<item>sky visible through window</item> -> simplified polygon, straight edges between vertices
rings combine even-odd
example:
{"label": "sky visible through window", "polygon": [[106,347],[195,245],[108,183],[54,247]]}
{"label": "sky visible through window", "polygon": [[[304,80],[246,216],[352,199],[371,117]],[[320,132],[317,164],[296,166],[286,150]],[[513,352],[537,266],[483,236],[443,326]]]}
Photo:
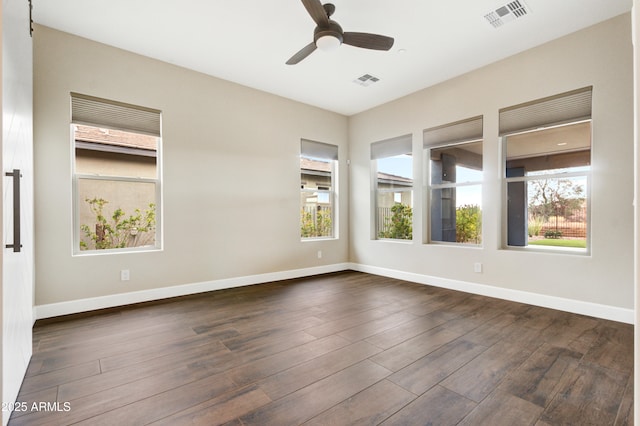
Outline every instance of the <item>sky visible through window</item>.
{"label": "sky visible through window", "polygon": [[[482,202],[481,185],[474,185],[472,186],[462,186],[456,188],[456,207],[460,207],[466,205],[476,205],[480,207],[482,206]],[[458,183],[463,182],[482,182],[482,171],[458,166],[456,168],[456,179]]]}
{"label": "sky visible through window", "polygon": [[401,155],[381,158],[377,160],[377,164],[378,172],[384,173],[407,178],[413,179],[413,157],[410,155],[405,154]]}

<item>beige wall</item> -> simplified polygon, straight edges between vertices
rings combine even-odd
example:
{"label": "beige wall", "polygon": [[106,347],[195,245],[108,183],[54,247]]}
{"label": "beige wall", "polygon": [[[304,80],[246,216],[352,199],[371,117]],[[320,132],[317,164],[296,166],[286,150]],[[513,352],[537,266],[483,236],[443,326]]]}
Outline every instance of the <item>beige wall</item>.
{"label": "beige wall", "polygon": [[[350,118],[349,133],[351,168],[351,236],[350,257],[352,262],[411,273],[571,299],[629,309],[633,308],[633,116],[631,22],[629,13],[485,67]],[[498,133],[498,109],[583,87],[593,85],[593,142],[591,200],[591,254],[587,256],[543,253],[501,249],[502,217],[502,189],[500,177],[500,151]],[[484,115],[483,248],[422,244],[425,225],[419,220],[423,215],[423,192],[416,187],[414,205],[414,242],[404,243],[371,240],[370,222],[361,219],[370,216],[371,201],[370,188],[369,157],[371,142],[413,133],[414,182],[422,182],[422,130],[479,115]],[[474,262],[483,263],[483,273],[474,273]]]}
{"label": "beige wall", "polygon": [[[36,305],[207,281],[342,263],[349,259],[346,227],[348,210],[346,161],[341,163],[340,183],[340,223],[344,226],[340,240],[301,242],[299,221],[300,185],[299,155],[301,138],[339,145],[339,159],[347,158],[347,117],[335,114],[43,27],[38,25],[34,34],[35,167],[38,171],[36,178]],[[164,247],[163,251],[93,256],[72,256],[71,141],[69,119],[70,91],[163,110],[163,211]],[[120,269],[130,269],[131,280],[121,283],[120,279]],[[315,254],[323,249],[322,260]]]}

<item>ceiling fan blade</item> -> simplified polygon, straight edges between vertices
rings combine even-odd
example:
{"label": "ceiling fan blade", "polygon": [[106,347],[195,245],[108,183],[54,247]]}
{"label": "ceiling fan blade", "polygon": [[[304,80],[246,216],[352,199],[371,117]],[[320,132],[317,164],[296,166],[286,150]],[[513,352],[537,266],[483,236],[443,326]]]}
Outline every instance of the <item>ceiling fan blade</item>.
{"label": "ceiling fan blade", "polygon": [[357,47],[376,50],[390,50],[394,43],[394,38],[376,34],[353,32],[345,32],[343,35],[343,43]]}
{"label": "ceiling fan blade", "polygon": [[302,0],[302,2],[308,12],[317,25],[321,27],[329,27],[329,19],[327,13],[322,4],[320,0]]}
{"label": "ceiling fan blade", "polygon": [[312,42],[304,47],[290,58],[286,63],[288,65],[294,65],[298,63],[304,59],[316,50],[316,46],[314,42]]}

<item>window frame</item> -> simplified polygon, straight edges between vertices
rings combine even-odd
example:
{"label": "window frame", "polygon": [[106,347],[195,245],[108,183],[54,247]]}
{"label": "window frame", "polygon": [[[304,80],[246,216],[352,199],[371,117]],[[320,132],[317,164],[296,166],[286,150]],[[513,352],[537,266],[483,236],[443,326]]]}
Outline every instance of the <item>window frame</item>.
{"label": "window frame", "polygon": [[[442,189],[455,189],[469,187],[479,187],[481,201],[485,177],[484,176],[484,155],[482,155],[482,178],[478,180],[459,182],[451,182],[434,184],[432,180],[432,174],[431,151],[437,149],[467,145],[468,144],[481,143],[483,153],[484,151],[484,140],[481,138],[462,141],[444,143],[426,146],[424,148],[424,160],[426,164],[425,168],[426,192],[425,196],[426,212],[426,244],[445,245],[451,245],[465,247],[474,247],[481,248],[483,245],[483,227],[484,216],[481,214],[480,225],[480,243],[474,243],[451,241],[433,240],[432,221],[433,218],[431,209],[433,204],[432,197],[432,191]],[[480,212],[482,212],[482,205],[480,205]]]}
{"label": "window frame", "polygon": [[[373,208],[371,215],[372,222],[371,226],[372,240],[400,242],[410,243],[414,241],[415,221],[413,214],[415,197],[414,193],[415,181],[415,172],[413,150],[413,134],[407,134],[398,137],[375,142],[371,144],[371,165],[372,197],[371,204]],[[411,238],[399,238],[381,237],[380,234],[383,230],[378,228],[381,222],[379,200],[381,194],[393,194],[394,204],[405,204],[395,202],[395,194],[409,193],[410,202],[410,206],[412,212],[411,225],[412,229]],[[379,172],[378,161],[382,159],[397,157],[403,155],[409,155],[412,161],[411,168],[411,185],[404,185],[392,186],[389,188],[379,188],[380,180],[378,176]]]}
{"label": "window frame", "polygon": [[[70,122],[70,132],[72,191],[72,256],[86,256],[163,251],[162,200],[162,154],[161,111],[75,93],[71,93],[72,114]],[[153,244],[133,247],[98,249],[93,248],[82,250],[80,244],[81,238],[80,207],[81,203],[79,191],[79,187],[82,181],[103,181],[150,184],[154,185],[155,205],[155,228]],[[127,176],[106,174],[78,173],[77,168],[77,149],[83,149],[76,145],[76,125],[88,126],[93,128],[114,130],[127,132],[133,134],[143,134],[156,137],[155,166],[156,178]],[[143,115],[157,115],[157,123],[144,122],[140,129],[132,129],[130,124],[125,122],[124,126],[113,125],[116,122],[91,122],[91,111],[80,119],[74,117],[75,112],[73,103],[76,99],[108,109],[112,107],[117,111],[121,108],[123,113],[132,110],[140,110]],[[145,124],[150,129],[158,129],[151,132],[143,130]],[[117,120],[117,114],[115,118],[111,115],[110,120]],[[98,117],[97,121],[101,121]]]}
{"label": "window frame", "polygon": [[[499,114],[500,177],[502,184],[502,230],[501,249],[566,254],[591,255],[591,202],[593,143],[592,97],[593,87],[587,86],[582,88],[500,109]],[[529,223],[529,195],[527,191],[529,182],[544,179],[552,179],[559,180],[565,178],[584,178],[586,187],[584,191],[585,221],[585,248],[562,246],[529,245],[528,231],[524,235],[519,222],[514,224],[515,228],[510,227],[511,214],[509,208],[510,189],[509,183],[524,182],[525,192],[517,198],[526,198],[524,208],[527,213],[527,217],[516,210],[513,217],[528,221],[523,226]],[[517,170],[508,166],[507,147],[509,137],[526,134],[547,131],[565,126],[579,125],[584,122],[589,122],[588,164],[582,165],[577,164],[573,167],[584,167],[588,166],[588,170],[570,170],[571,165],[539,170],[549,173],[537,173],[527,176],[524,168],[520,166],[522,176],[508,176],[510,170]],[[530,158],[544,155],[545,150],[532,151]],[[564,151],[569,152],[587,151],[578,144],[577,149]],[[515,239],[516,246],[508,244]],[[563,154],[563,150],[557,150],[558,154]],[[523,238],[524,244],[518,245]],[[555,151],[549,151],[546,155]]]}
{"label": "window frame", "polygon": [[[591,207],[592,169],[590,164],[588,170],[582,171],[562,171],[524,176],[507,177],[507,143],[510,136],[526,133],[530,133],[547,130],[558,126],[552,125],[534,130],[529,130],[522,132],[514,132],[500,136],[501,158],[501,173],[503,201],[502,206],[502,216],[504,219],[502,222],[502,248],[507,250],[524,251],[533,251],[551,253],[568,254],[591,255]],[[552,179],[575,178],[585,178],[586,182],[585,196],[586,216],[585,236],[586,248],[577,248],[558,246],[527,245],[522,246],[512,245],[508,244],[509,233],[508,196],[508,191],[509,183],[524,182],[526,186],[531,181],[543,179]],[[559,126],[571,125],[586,121],[590,122],[590,132],[593,136],[593,124],[592,120],[576,120],[578,121],[564,123]],[[592,141],[589,150],[589,154],[590,162],[592,159]]]}
{"label": "window frame", "polygon": [[[424,228],[423,235],[425,244],[444,245],[473,248],[481,248],[484,240],[482,233],[484,228],[484,215],[481,216],[480,227],[480,244],[452,241],[433,240],[432,221],[432,189],[458,188],[474,186],[480,186],[480,196],[482,200],[485,180],[486,179],[485,166],[484,115],[478,115],[423,130],[423,140],[422,145],[424,178],[423,176],[424,210]],[[481,143],[482,147],[481,153],[482,179],[473,181],[437,184],[433,184],[432,177],[431,150],[468,144]],[[482,213],[482,201],[479,208]]]}
{"label": "window frame", "polygon": [[304,193],[313,194],[317,194],[319,199],[320,194],[325,194],[329,201],[331,226],[331,235],[316,236],[304,237],[300,228],[300,239],[302,242],[323,240],[333,240],[339,238],[338,231],[338,196],[337,179],[339,161],[338,154],[339,146],[331,144],[302,139],[300,145],[300,154],[299,159],[306,158],[310,160],[314,160],[327,161],[330,165],[330,189],[320,189],[321,185],[316,188],[305,188],[302,180],[303,170],[301,163],[299,166],[300,188],[300,204],[299,229],[302,224],[302,197]]}

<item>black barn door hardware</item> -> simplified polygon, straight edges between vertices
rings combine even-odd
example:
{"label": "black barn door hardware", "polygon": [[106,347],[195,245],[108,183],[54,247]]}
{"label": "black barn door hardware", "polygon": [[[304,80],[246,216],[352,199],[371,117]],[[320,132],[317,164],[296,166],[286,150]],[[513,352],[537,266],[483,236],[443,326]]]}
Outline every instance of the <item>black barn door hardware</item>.
{"label": "black barn door hardware", "polygon": [[6,244],[5,248],[13,248],[13,252],[20,252],[22,246],[21,241],[20,206],[20,182],[21,174],[19,169],[15,169],[11,172],[6,172],[4,176],[13,177],[13,240],[14,238],[13,244]]}

